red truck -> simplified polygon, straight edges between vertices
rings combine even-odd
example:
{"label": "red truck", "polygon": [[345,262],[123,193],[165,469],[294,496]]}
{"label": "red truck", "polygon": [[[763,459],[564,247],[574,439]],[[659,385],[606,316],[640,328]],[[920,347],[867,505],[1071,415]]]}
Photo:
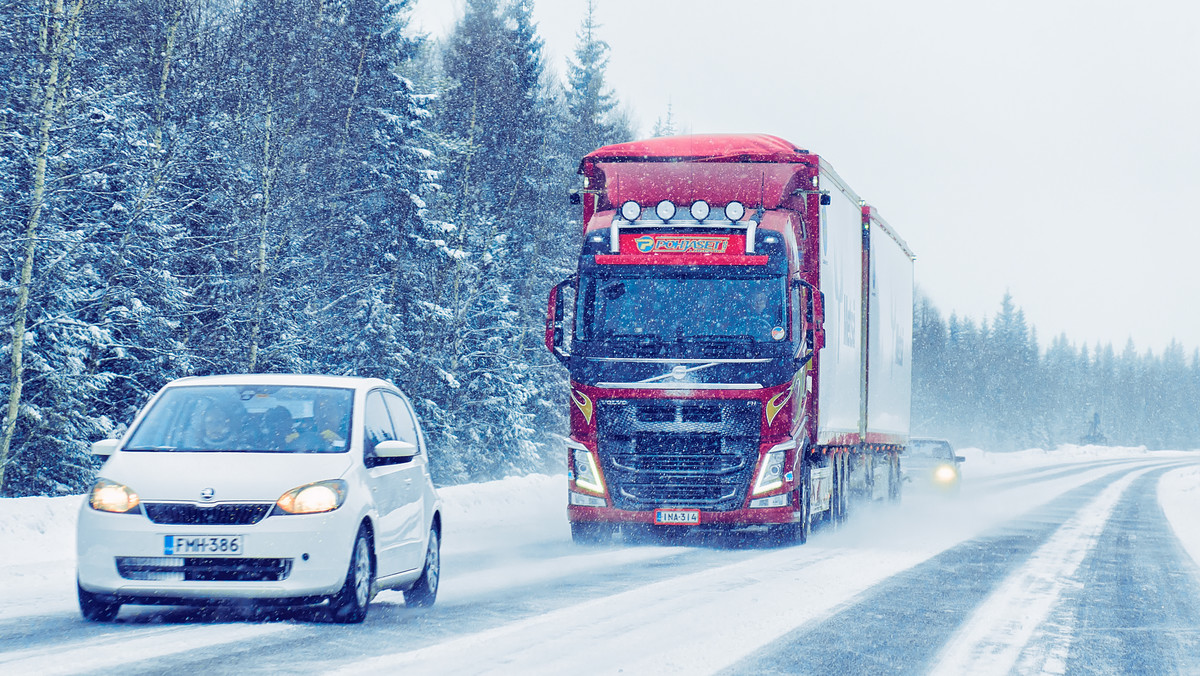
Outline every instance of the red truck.
{"label": "red truck", "polygon": [[697,135],[653,139],[602,147],[582,159],[583,242],[576,273],[551,290],[545,344],[570,373],[570,435],[568,439],[568,515],[576,542],[598,542],[635,523],[639,529],[725,528],[766,531],[777,540],[805,542],[815,519],[844,520],[852,498],[900,499],[899,457],[909,438],[913,257],[905,242],[835,172],[827,161],[780,138],[764,135]]}

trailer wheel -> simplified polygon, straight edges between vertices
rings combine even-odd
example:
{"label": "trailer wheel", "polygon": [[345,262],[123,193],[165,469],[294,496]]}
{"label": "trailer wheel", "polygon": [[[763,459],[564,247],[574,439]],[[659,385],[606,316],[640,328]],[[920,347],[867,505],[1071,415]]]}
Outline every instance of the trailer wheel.
{"label": "trailer wheel", "polygon": [[612,524],[598,522],[570,522],[572,540],[577,544],[591,546],[606,544],[611,541],[615,530]]}
{"label": "trailer wheel", "polygon": [[888,496],[890,501],[894,503],[900,503],[902,494],[902,477],[900,467],[899,454],[893,453],[889,455],[889,487]]}
{"label": "trailer wheel", "polygon": [[837,453],[833,459],[833,484],[830,509],[830,519],[833,524],[840,525],[846,521],[848,509],[849,475],[849,456],[845,453]]}

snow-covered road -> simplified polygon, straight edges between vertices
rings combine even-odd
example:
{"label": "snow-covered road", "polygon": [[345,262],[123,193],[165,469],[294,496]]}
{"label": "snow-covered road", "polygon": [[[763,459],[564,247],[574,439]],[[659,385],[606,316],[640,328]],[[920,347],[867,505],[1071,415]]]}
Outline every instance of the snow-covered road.
{"label": "snow-covered road", "polygon": [[587,549],[571,544],[565,517],[563,477],[527,477],[442,490],[447,509],[442,592],[436,607],[409,610],[398,593],[380,593],[362,626],[324,624],[318,611],[195,610],[126,606],[115,624],[87,624],[77,615],[73,581],[73,527],[79,498],[0,499],[0,673],[168,672],[271,673],[286,671],[358,673],[738,673],[1200,673],[1200,523],[1200,453],[1066,447],[1057,451],[990,454],[968,449],[963,492],[956,498],[908,493],[901,505],[860,505],[842,529],[819,528],[806,546],[758,548],[685,539],[673,546],[628,543]]}

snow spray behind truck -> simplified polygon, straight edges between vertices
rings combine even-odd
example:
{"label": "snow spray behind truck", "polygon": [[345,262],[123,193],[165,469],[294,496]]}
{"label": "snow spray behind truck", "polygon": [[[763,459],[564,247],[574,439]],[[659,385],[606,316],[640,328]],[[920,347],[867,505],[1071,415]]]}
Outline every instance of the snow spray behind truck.
{"label": "snow spray behind truck", "polygon": [[556,286],[550,294],[545,344],[570,372],[570,436],[568,440],[569,521],[576,542],[601,541],[626,524],[679,528],[723,527],[767,530],[780,539],[804,542],[815,519],[844,520],[852,497],[896,500],[900,493],[899,455],[909,438],[913,256],[899,236],[849,188],[825,160],[782,139],[765,135],[697,135],[654,139],[602,147],[582,159],[583,243],[576,274]]}

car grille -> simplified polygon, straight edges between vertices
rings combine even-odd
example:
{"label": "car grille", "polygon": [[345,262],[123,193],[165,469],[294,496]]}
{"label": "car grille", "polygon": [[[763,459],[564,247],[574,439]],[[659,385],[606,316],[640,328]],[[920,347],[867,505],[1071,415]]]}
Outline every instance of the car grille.
{"label": "car grille", "polygon": [[615,507],[628,510],[646,510],[661,507],[687,507],[718,511],[730,511],[741,507],[758,457],[761,403],[753,400],[602,400],[598,403],[597,418],[601,462]]}
{"label": "car grille", "polygon": [[208,506],[186,503],[151,503],[143,503],[148,517],[154,523],[172,525],[249,525],[257,523],[267,516],[274,505],[268,503],[249,504],[225,503]]}
{"label": "car grille", "polygon": [[285,580],[291,572],[292,559],[266,558],[195,558],[173,557],[116,557],[117,571],[122,578],[130,580],[155,581],[250,581],[257,582]]}

